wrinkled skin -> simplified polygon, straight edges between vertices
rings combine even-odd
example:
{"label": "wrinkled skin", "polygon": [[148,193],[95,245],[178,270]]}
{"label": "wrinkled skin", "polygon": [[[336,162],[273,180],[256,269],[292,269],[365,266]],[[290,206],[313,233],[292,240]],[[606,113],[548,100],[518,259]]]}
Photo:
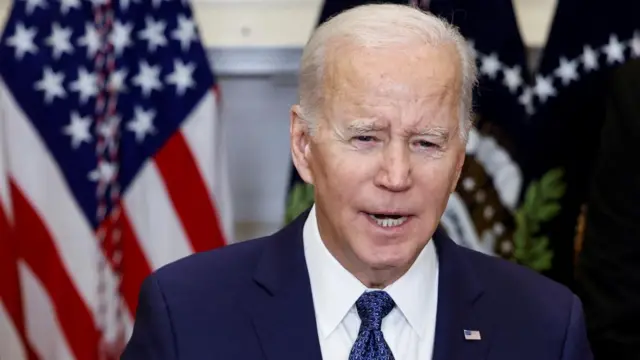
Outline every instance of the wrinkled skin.
{"label": "wrinkled skin", "polygon": [[[316,120],[319,126],[315,135],[311,137],[296,104],[291,111],[291,144],[294,163],[303,180],[314,185],[317,216],[321,238],[335,258],[367,287],[384,288],[406,272],[435,231],[450,195],[455,189],[464,160],[464,143],[460,136],[461,70],[459,58],[453,45],[447,44],[435,47],[423,44],[408,44],[379,49],[345,46],[328,51],[322,84],[323,101]],[[408,215],[408,220],[399,226],[389,228],[380,226],[370,217],[371,213]]]}

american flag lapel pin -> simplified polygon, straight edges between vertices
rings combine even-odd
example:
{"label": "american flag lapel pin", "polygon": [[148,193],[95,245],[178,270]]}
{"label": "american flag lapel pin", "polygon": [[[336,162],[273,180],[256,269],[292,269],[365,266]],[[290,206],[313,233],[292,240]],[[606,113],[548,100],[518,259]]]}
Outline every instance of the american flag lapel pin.
{"label": "american flag lapel pin", "polygon": [[474,330],[464,330],[464,335],[466,340],[481,340],[481,336],[480,331]]}

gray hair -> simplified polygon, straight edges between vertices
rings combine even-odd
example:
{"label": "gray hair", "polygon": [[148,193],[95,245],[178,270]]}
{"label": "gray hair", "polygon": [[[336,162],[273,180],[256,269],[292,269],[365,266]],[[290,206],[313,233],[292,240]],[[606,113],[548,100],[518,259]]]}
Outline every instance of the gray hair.
{"label": "gray hair", "polygon": [[380,47],[417,41],[432,46],[436,46],[448,43],[454,44],[460,59],[462,73],[460,117],[460,135],[465,142],[472,123],[472,107],[473,89],[477,82],[477,69],[472,49],[455,27],[434,15],[407,5],[385,4],[370,4],[355,7],[341,13],[320,25],[311,36],[304,49],[301,60],[299,84],[299,103],[302,113],[301,115],[309,127],[311,134],[314,134],[317,127],[317,113],[322,101],[322,79],[326,58],[326,47],[329,42],[337,39],[349,41],[353,45],[365,47]]}

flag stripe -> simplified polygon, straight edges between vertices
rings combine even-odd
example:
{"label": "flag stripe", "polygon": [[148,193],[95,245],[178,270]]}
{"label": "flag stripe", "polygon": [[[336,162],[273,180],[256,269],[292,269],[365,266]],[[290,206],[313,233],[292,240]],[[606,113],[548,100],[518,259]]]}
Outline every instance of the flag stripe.
{"label": "flag stripe", "polygon": [[132,226],[140,245],[147,257],[152,268],[156,269],[180,257],[186,256],[193,252],[190,242],[174,209],[163,180],[155,163],[150,160],[142,169],[125,196],[125,205]]}
{"label": "flag stripe", "polygon": [[[6,46],[0,59],[0,205],[4,205],[4,223],[11,224],[11,234],[22,241],[13,245],[5,234],[3,246],[16,246],[15,254],[5,251],[7,270],[0,276],[11,277],[12,286],[1,290],[0,294],[21,292],[22,300],[12,294],[7,308],[0,302],[0,329],[8,333],[14,346],[22,335],[27,357],[62,360],[99,358],[106,344],[112,356],[121,351],[133,328],[140,286],[152,270],[193,253],[224,245],[233,228],[230,213],[219,219],[216,202],[221,200],[229,211],[228,191],[221,130],[217,112],[215,78],[194,27],[192,13],[187,3],[166,1],[155,4],[140,2],[129,4],[129,11],[122,12],[109,5],[95,7],[93,15],[21,3],[14,7],[1,40]],[[161,44],[143,38],[101,49],[98,58],[90,38],[105,24],[112,24],[115,31],[125,32],[144,27],[150,32],[158,26],[171,26],[164,33],[183,34]],[[54,37],[61,31],[87,40],[86,44],[46,44],[47,33]],[[9,317],[18,304],[24,308],[22,334]],[[156,21],[137,15],[151,11],[177,18],[177,24],[161,17]],[[151,58],[137,56],[150,51],[159,56]],[[37,53],[19,48],[25,45],[37,48]],[[35,23],[30,16],[35,10],[41,15]],[[112,85],[105,89],[102,77]],[[189,140],[182,132],[190,129]],[[118,338],[123,329],[126,339]]]}
{"label": "flag stripe", "polygon": [[182,128],[185,139],[188,144],[195,161],[199,168],[203,176],[205,184],[210,195],[213,196],[215,187],[215,159],[213,156],[218,144],[211,140],[212,138],[217,139],[219,134],[216,131],[215,121],[218,119],[212,118],[211,113],[217,111],[217,105],[214,91],[212,90],[204,95],[198,104],[189,115]]}
{"label": "flag stripe", "polygon": [[[66,337],[71,342],[70,346],[77,359],[90,359],[96,356],[95,351],[98,341],[98,333],[95,327],[92,314],[85,302],[79,294],[73,282],[65,271],[65,267],[53,240],[42,221],[20,189],[12,181],[10,184],[15,216],[15,237],[21,239],[29,239],[29,243],[19,249],[20,256],[28,265],[47,293],[51,303],[57,314],[57,318]],[[34,318],[32,323],[37,324],[43,320]],[[66,242],[72,245],[80,241]],[[28,332],[34,331],[33,327],[29,327]],[[27,311],[27,319],[31,313]],[[26,290],[28,284],[23,284]],[[77,255],[87,257],[91,255]]]}
{"label": "flag stripe", "polygon": [[225,238],[227,242],[232,241],[234,234],[233,211],[231,205],[231,192],[227,176],[219,176],[228,172],[226,157],[225,135],[222,122],[218,117],[212,117],[211,113],[218,114],[218,93],[217,89],[212,89],[203,98],[198,105],[192,112],[183,126],[183,134],[186,142],[202,175],[210,197],[214,203]]}
{"label": "flag stripe", "polygon": [[20,334],[24,335],[24,323],[22,305],[17,265],[17,251],[11,237],[8,218],[4,211],[5,207],[0,200],[0,316],[0,359],[21,359],[26,357],[24,346]]}
{"label": "flag stripe", "polygon": [[[40,359],[70,360],[95,359],[95,356],[89,357],[80,357],[71,351],[68,338],[65,338],[63,330],[59,321],[59,314],[56,318],[56,306],[48,294],[43,284],[32,271],[28,265],[21,261],[19,264],[19,269],[21,281],[24,291],[24,298],[27,333],[29,340],[33,345],[35,351]],[[83,338],[72,339],[75,343],[82,342]]]}
{"label": "flag stripe", "polygon": [[[4,82],[0,82],[0,93],[2,93],[2,107],[6,115],[6,129],[8,134],[7,145],[13,150],[9,152],[9,175],[22,192],[23,197],[29,200],[29,207],[42,223],[47,232],[47,238],[62,260],[63,270],[67,273],[83,301],[95,315],[98,307],[96,291],[99,277],[97,271],[99,261],[104,261],[94,233],[68,188],[58,167],[36,133],[31,123],[6,90]],[[113,278],[112,270],[108,269],[106,276],[110,279]],[[48,179],[44,183],[41,179]]]}
{"label": "flag stripe", "polygon": [[156,163],[164,181],[172,202],[195,251],[198,252],[224,245],[224,239],[218,221],[218,216],[197,165],[181,132],[176,132],[156,155]]}
{"label": "flag stripe", "polygon": [[[122,279],[122,283],[120,288],[129,312],[129,314],[135,314],[137,304],[139,287],[144,279],[151,271],[149,263],[140,246],[138,239],[134,233],[130,219],[130,214],[127,208],[123,209],[119,224],[121,233],[122,249],[124,255],[122,259],[121,270],[123,275]],[[108,259],[113,260],[113,248],[107,246],[105,253]],[[109,223],[106,227],[107,231],[107,238],[109,238],[113,229],[113,224]],[[112,260],[111,266],[116,266]]]}
{"label": "flag stripe", "polygon": [[0,302],[0,359],[23,360],[27,360],[28,358],[19,330],[14,326],[13,317],[5,307],[4,307],[2,302]]}

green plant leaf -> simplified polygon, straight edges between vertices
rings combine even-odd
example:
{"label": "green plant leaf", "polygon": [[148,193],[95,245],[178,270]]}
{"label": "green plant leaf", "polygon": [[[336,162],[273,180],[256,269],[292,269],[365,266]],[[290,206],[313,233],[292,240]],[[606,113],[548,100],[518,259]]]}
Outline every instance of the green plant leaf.
{"label": "green plant leaf", "polygon": [[562,177],[564,172],[561,168],[557,168],[551,170],[544,174],[542,178],[540,179],[540,183],[542,188],[549,188],[557,186],[558,184],[562,184]]}
{"label": "green plant leaf", "polygon": [[548,172],[537,181],[532,181],[526,191],[524,201],[515,214],[516,227],[513,238],[514,248],[512,260],[537,271],[543,271],[548,269],[552,266],[553,253],[549,248],[549,240],[546,236],[538,234],[543,223],[551,220],[560,213],[561,207],[559,201],[565,193],[565,185],[562,179],[564,172],[560,169],[553,169]]}
{"label": "green plant leaf", "polygon": [[561,206],[557,203],[546,203],[548,204],[541,205],[539,209],[537,209],[536,218],[541,222],[546,222],[554,218],[561,210]]}
{"label": "green plant leaf", "polygon": [[539,200],[540,192],[538,182],[533,181],[527,190],[525,197],[524,209],[529,212],[536,208]]}
{"label": "green plant leaf", "polygon": [[314,198],[314,190],[313,185],[304,183],[299,183],[292,188],[289,194],[287,205],[285,212],[285,224],[288,224],[313,204]]}

